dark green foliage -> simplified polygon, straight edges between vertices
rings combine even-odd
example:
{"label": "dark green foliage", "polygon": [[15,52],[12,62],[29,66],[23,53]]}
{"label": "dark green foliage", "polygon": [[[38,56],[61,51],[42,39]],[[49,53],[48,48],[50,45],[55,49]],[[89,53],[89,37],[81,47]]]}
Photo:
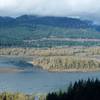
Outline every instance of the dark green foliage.
{"label": "dark green foliage", "polygon": [[[46,47],[63,46],[67,45],[70,46],[81,46],[79,45],[87,46],[96,45],[100,45],[100,42],[96,42],[92,41],[91,42],[73,41],[59,40],[59,39],[57,40],[57,38],[86,38],[98,38],[96,39],[100,38],[100,36],[99,32],[96,31],[92,29],[74,29],[66,28],[56,27],[46,26],[40,25],[42,26],[24,27],[21,26],[0,28],[0,46],[11,47]],[[43,38],[49,38],[53,39],[50,37],[55,37],[56,39],[56,40],[52,39],[54,40],[46,40]],[[33,40],[35,41],[30,41]]]}
{"label": "dark green foliage", "polygon": [[87,81],[79,80],[79,81],[74,83],[74,85],[70,85],[68,89],[68,92],[62,93],[60,91],[59,95],[58,93],[51,93],[47,95],[47,100],[100,100],[100,81],[96,79],[97,80],[92,80],[88,79]]}
{"label": "dark green foliage", "polygon": [[10,26],[19,25],[24,26],[22,25],[27,26],[29,26],[30,27],[34,25],[43,25],[54,26],[55,28],[55,26],[59,27],[63,27],[78,28],[82,28],[93,27],[92,22],[93,21],[82,20],[74,18],[62,17],[52,17],[48,16],[42,17],[44,16],[37,16],[27,15],[23,15],[16,18],[16,19],[9,17],[0,17],[0,26],[4,26],[2,27],[6,26]]}
{"label": "dark green foliage", "polygon": [[[16,19],[8,17],[0,17],[0,47],[36,47],[46,47],[63,46],[67,45],[70,46],[81,46],[79,45],[87,46],[96,45],[100,45],[100,43],[98,42],[78,42],[59,40],[44,40],[44,38],[89,38],[94,39],[94,38],[98,39],[100,38],[100,34],[98,30],[97,32],[97,27],[99,31],[99,26],[93,26],[93,24],[89,21],[83,21],[79,19],[70,18],[64,17],[47,17],[31,16],[26,15],[18,17]],[[31,41],[31,40],[35,40],[36,41]],[[25,41],[26,40],[28,41]]]}

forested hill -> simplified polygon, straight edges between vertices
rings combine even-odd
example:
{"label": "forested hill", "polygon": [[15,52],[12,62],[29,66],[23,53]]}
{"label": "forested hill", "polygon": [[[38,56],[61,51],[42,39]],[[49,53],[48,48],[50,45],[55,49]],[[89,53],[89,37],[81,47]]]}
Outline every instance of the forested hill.
{"label": "forested hill", "polygon": [[[91,21],[78,19],[65,17],[45,17],[26,15],[25,15],[18,17],[14,18],[10,17],[0,17],[0,47],[3,46],[17,46],[17,47],[21,46],[40,47],[49,47],[56,46],[69,45],[67,46],[83,45],[87,46],[94,45],[100,45],[99,41],[98,40],[94,42],[95,41],[90,40],[90,42],[76,41],[77,42],[68,39],[70,38],[73,39],[93,39],[100,39],[100,26],[96,25],[94,25]],[[65,39],[62,38],[67,38],[67,42]]]}
{"label": "forested hill", "polygon": [[38,16],[26,15],[22,15],[24,16],[15,17],[17,18],[7,17],[0,17],[0,26],[4,26],[5,24],[5,26],[18,25],[32,26],[33,25],[46,25],[60,27],[65,27],[68,28],[66,27],[70,28],[68,27],[75,28],[83,28],[92,27],[92,22],[87,20],[82,20],[73,18],[63,17],[42,17]]}

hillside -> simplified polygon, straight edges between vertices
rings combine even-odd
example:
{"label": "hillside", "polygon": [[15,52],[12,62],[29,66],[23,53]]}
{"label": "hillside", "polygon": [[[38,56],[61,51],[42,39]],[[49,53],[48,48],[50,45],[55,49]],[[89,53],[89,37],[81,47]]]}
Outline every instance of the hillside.
{"label": "hillside", "polygon": [[37,16],[27,15],[23,15],[15,18],[9,17],[0,17],[0,26],[10,26],[14,25],[12,26],[17,25],[27,26],[40,25],[46,25],[60,27],[66,27],[66,28],[70,27],[73,28],[71,27],[76,28],[84,28],[91,27],[92,26],[92,22],[87,20],[82,20],[73,18],[65,17],[54,17],[50,16],[52,17],[44,16],[45,17],[41,16]]}
{"label": "hillside", "polygon": [[21,16],[16,18],[6,17],[0,17],[0,46],[7,47],[15,46],[20,47],[47,47],[60,46],[64,46],[66,45],[71,46],[80,45],[87,46],[96,45],[100,45],[99,42],[100,41],[75,41],[67,40],[66,42],[66,38],[69,39],[80,39],[78,38],[87,39],[99,39],[100,37],[99,26],[95,25],[90,21],[77,19],[73,18],[63,17],[45,17],[26,15]]}

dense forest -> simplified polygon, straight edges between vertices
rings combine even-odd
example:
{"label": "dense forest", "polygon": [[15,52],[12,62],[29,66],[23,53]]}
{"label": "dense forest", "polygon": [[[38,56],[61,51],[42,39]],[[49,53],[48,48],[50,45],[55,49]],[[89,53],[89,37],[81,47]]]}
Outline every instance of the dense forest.
{"label": "dense forest", "polygon": [[79,45],[87,46],[96,45],[100,45],[100,42],[98,41],[75,41],[67,40],[67,41],[63,38],[80,39],[99,39],[100,37],[100,35],[99,26],[95,25],[90,21],[77,19],[73,18],[61,17],[44,17],[34,16],[24,15],[16,18],[6,17],[0,17],[0,47],[46,47],[63,46],[67,45],[70,46],[81,46]]}
{"label": "dense forest", "polygon": [[74,85],[71,84],[69,87],[67,92],[61,92],[61,91],[57,93],[56,92],[52,93],[49,93],[47,97],[46,96],[46,100],[100,100],[100,81],[98,79],[94,80],[92,80],[88,79],[87,81],[79,80],[79,81],[74,83]]}

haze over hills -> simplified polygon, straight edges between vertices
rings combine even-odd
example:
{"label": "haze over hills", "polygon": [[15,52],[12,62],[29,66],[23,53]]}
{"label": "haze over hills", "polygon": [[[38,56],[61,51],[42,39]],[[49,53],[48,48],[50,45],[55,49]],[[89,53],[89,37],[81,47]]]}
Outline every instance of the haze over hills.
{"label": "haze over hills", "polygon": [[[100,38],[99,25],[94,25],[92,21],[77,19],[78,18],[61,17],[43,16],[36,16],[28,15],[24,15],[15,18],[9,17],[0,17],[0,46],[26,46],[35,47],[40,46],[44,47],[48,45],[48,46],[52,47],[51,46],[72,45],[89,45],[93,44],[95,45],[99,45],[99,42],[95,42],[93,41],[86,43],[88,42],[79,42],[59,40],[59,39],[57,41],[57,38],[72,38],[76,39],[79,38],[98,39]],[[53,39],[52,41],[50,40],[52,37]],[[49,39],[47,38],[51,38]]]}

